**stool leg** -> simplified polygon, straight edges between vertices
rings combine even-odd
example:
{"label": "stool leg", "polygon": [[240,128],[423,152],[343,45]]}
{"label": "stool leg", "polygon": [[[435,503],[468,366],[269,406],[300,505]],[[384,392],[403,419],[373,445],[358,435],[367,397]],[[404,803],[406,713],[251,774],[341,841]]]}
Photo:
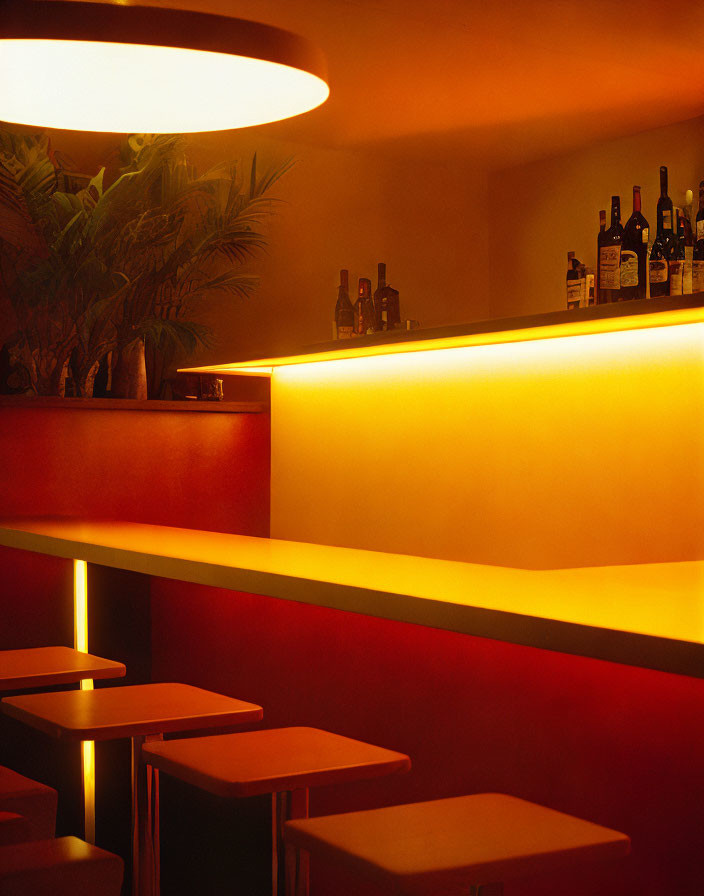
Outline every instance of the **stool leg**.
{"label": "stool leg", "polygon": [[160,896],[160,834],[159,811],[159,772],[151,766],[143,762],[141,752],[143,743],[163,739],[162,733],[157,735],[138,736],[131,738],[132,761],[131,765],[132,775],[132,896]]}
{"label": "stool leg", "polygon": [[283,873],[284,865],[283,824],[286,819],[286,812],[287,792],[278,793],[271,793],[272,803],[271,811],[272,819],[272,896],[284,896],[284,888],[285,878]]}
{"label": "stool leg", "polygon": [[[307,852],[286,846],[285,851],[286,873],[286,896],[308,896],[309,890],[309,856]],[[309,790],[305,788],[296,790],[289,793],[287,816],[286,820],[305,818],[309,817]]]}
{"label": "stool leg", "polygon": [[142,735],[131,738],[132,832],[132,896],[146,896],[142,884],[143,880],[144,846],[147,839],[147,824],[148,796],[147,792],[146,769],[142,764],[141,757],[141,749],[145,739]]}

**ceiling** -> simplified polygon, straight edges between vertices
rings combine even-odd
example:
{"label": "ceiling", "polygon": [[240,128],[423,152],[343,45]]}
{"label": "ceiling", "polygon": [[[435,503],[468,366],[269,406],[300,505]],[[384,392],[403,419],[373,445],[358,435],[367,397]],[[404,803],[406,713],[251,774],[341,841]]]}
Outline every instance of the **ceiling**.
{"label": "ceiling", "polygon": [[156,6],[174,6],[254,19],[296,31],[317,43],[328,56],[331,96],[324,106],[299,118],[267,126],[272,136],[333,146],[374,146],[374,150],[428,158],[430,154],[458,154],[491,168],[551,155],[605,138],[628,134],[704,114],[704,4],[686,0],[581,0],[333,0],[141,0]]}

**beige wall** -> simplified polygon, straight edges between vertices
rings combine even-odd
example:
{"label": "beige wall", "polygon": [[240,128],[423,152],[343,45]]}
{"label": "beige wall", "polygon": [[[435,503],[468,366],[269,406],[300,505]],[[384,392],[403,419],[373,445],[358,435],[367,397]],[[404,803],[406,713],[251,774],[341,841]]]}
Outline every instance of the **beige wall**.
{"label": "beige wall", "polygon": [[[271,192],[285,201],[270,224],[271,252],[252,267],[261,277],[261,289],[249,302],[214,302],[210,316],[220,344],[210,353],[213,359],[227,361],[246,351],[289,351],[303,345],[330,339],[340,268],[348,267],[353,284],[362,276],[370,277],[375,286],[377,261],[386,261],[390,284],[400,290],[402,314],[431,327],[488,315],[487,233],[485,220],[486,176],[467,173],[462,166],[431,162],[425,166],[367,153],[269,141],[251,136],[248,143],[231,137],[233,147],[258,147],[263,159],[272,160],[294,155],[299,163]],[[224,137],[200,137],[209,158],[222,154],[228,146]]]}
{"label": "beige wall", "polygon": [[599,209],[610,209],[611,194],[621,195],[623,223],[631,213],[633,184],[641,185],[645,215],[654,231],[656,220],[655,210],[659,191],[659,166],[668,165],[671,196],[675,205],[682,205],[687,188],[694,190],[696,204],[699,180],[704,179],[704,117],[596,145],[571,154],[493,173],[489,177],[491,317],[499,317],[564,309],[566,252],[575,249],[578,259],[595,267]]}

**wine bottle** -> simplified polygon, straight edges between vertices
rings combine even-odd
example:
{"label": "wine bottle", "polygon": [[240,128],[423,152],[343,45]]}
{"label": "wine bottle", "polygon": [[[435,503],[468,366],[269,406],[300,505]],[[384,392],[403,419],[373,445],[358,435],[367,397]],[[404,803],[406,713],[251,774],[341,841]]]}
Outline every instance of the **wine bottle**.
{"label": "wine bottle", "polygon": [[335,311],[336,339],[347,339],[352,338],[354,334],[355,316],[354,307],[351,302],[349,296],[349,288],[348,271],[344,269],[340,271],[340,284],[338,288],[338,296]]}
{"label": "wine bottle", "polygon": [[378,263],[378,285],[374,294],[375,324],[376,330],[381,331],[393,329],[400,323],[400,314],[398,296],[398,292],[386,284],[386,263]]}
{"label": "wine bottle", "polygon": [[666,166],[660,166],[660,196],[657,205],[657,225],[660,229],[662,219],[663,239],[668,262],[674,249],[675,239],[675,234],[674,230],[675,226],[673,204],[668,195],[668,170]]}
{"label": "wine bottle", "polygon": [[574,251],[568,251],[567,256],[566,289],[567,299],[567,309],[572,310],[580,307],[582,296],[581,284]]}
{"label": "wine bottle", "polygon": [[623,228],[620,221],[620,196],[612,196],[611,215],[611,226],[600,235],[599,254],[599,272],[600,276],[599,291],[599,302],[603,303],[619,301],[620,295],[620,265]]}
{"label": "wine bottle", "polygon": [[685,239],[683,219],[680,207],[675,207],[676,232],[671,256],[669,260],[669,278],[670,282],[669,295],[682,295],[683,291],[683,271],[685,254],[684,237]]}
{"label": "wine bottle", "polygon": [[375,315],[371,289],[371,281],[366,278],[360,278],[358,286],[358,297],[354,307],[354,326],[355,334],[359,336],[374,333]]}
{"label": "wine bottle", "polygon": [[633,211],[623,230],[621,253],[621,299],[642,299],[646,297],[647,270],[647,257],[649,233],[649,224],[641,212],[641,195],[639,186],[633,186]]}
{"label": "wine bottle", "polygon": [[682,209],[682,218],[684,233],[683,283],[683,294],[690,295],[693,291],[693,263],[694,237],[691,222],[691,201],[692,191],[688,190],[687,195],[689,202],[688,206]]}
{"label": "wine bottle", "polygon": [[599,210],[599,221],[600,227],[597,239],[597,262],[596,285],[596,304],[602,304],[600,289],[601,277],[601,268],[600,264],[601,254],[601,248],[604,238],[606,227],[606,210]]}
{"label": "wine bottle", "polygon": [[701,181],[699,187],[699,205],[695,222],[695,240],[693,250],[693,279],[692,288],[694,293],[700,292],[704,292],[704,181]]}
{"label": "wine bottle", "polygon": [[[671,208],[667,208],[667,202],[663,202],[663,184],[664,182],[664,198],[671,204],[666,195],[667,189],[667,168],[661,168],[661,194],[657,209],[657,229],[656,236],[653,242],[649,258],[649,289],[651,298],[669,295],[669,263],[672,253],[673,242]],[[663,182],[663,171],[665,173]]]}

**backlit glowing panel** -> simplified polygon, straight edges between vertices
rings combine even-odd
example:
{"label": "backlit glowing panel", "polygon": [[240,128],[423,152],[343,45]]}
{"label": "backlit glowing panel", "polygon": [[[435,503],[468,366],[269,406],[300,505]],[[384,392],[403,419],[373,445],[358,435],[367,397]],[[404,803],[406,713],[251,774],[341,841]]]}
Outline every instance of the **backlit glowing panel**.
{"label": "backlit glowing panel", "polygon": [[88,653],[87,612],[87,563],[82,560],[74,560],[74,646],[77,651]]}
{"label": "backlit glowing panel", "polygon": [[[704,308],[693,308],[594,320],[581,321],[519,329],[470,334],[451,337],[376,345],[355,345],[353,339],[348,347],[339,347],[329,351],[235,362],[226,364],[188,368],[186,372],[210,372],[240,374],[269,375],[275,369],[296,365],[423,352],[436,352],[442,350],[548,340],[559,338],[668,327],[700,322],[704,322]],[[422,364],[428,363],[428,359],[424,356]],[[421,363],[415,358],[415,364]]]}
{"label": "backlit glowing panel", "polygon": [[[74,560],[74,646],[77,651],[88,653],[87,563],[82,560]],[[95,760],[94,741],[82,741],[81,748],[82,774],[84,799],[84,837],[90,843],[95,843]],[[93,679],[83,679],[80,684],[81,690],[93,690]]]}
{"label": "backlit glowing panel", "polygon": [[321,78],[302,70],[274,62],[216,52],[135,44],[58,40],[7,39],[0,41],[0,120],[32,125],[80,130],[135,133],[178,133],[247,127],[286,118],[311,110],[325,101],[329,93],[328,86]]}
{"label": "backlit glowing panel", "polygon": [[285,366],[275,369],[272,378],[272,468],[271,535],[277,538],[503,566],[552,568],[704,559],[704,323],[690,324],[441,350]]}

